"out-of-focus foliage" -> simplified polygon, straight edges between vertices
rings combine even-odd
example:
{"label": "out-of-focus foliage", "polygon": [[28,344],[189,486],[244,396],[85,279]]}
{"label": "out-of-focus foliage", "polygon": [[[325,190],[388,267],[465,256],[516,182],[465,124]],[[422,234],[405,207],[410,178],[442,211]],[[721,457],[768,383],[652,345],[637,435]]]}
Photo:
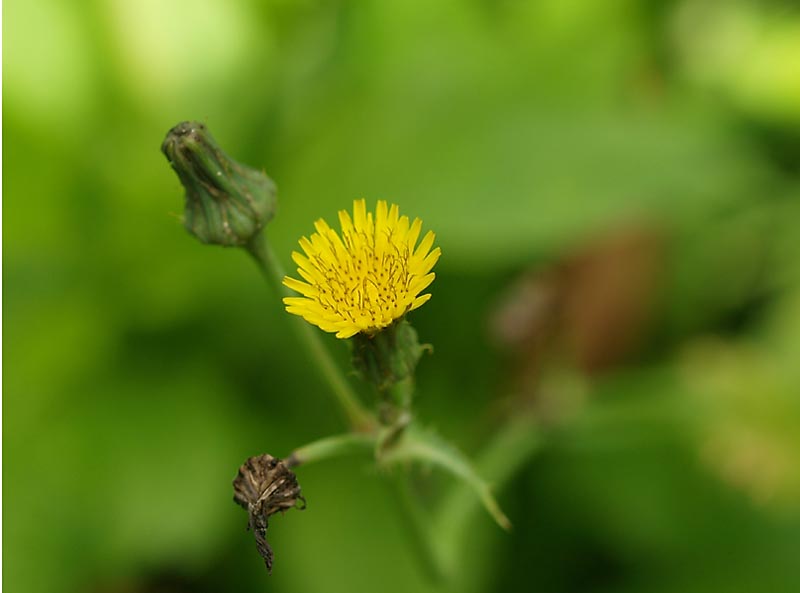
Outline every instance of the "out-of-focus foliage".
{"label": "out-of-focus foliage", "polygon": [[[420,363],[418,414],[470,453],[477,453],[510,410],[531,406],[552,422],[543,449],[499,495],[516,528],[509,536],[477,514],[461,544],[459,591],[797,591],[800,587],[800,273],[800,12],[790,0],[432,1],[139,0],[8,0],[4,6],[4,459],[4,584],[8,590],[23,592],[250,591],[436,591],[416,566],[389,491],[365,460],[343,460],[298,471],[309,509],[270,522],[277,563],[269,584],[232,496],[231,479],[245,457],[266,451],[280,456],[313,438],[341,430],[343,425],[290,330],[286,314],[241,252],[198,245],[180,225],[182,189],[158,149],[166,131],[181,119],[203,120],[234,159],[265,169],[279,187],[279,213],[267,232],[286,263],[296,238],[358,197],[391,199],[435,231],[443,251],[432,301],[413,316],[420,338],[437,349]],[[534,323],[522,347],[488,329],[511,284],[523,272],[533,279],[520,323]],[[635,258],[603,247],[626,228],[652,236],[653,257]],[[348,353],[329,340],[344,365]]]}

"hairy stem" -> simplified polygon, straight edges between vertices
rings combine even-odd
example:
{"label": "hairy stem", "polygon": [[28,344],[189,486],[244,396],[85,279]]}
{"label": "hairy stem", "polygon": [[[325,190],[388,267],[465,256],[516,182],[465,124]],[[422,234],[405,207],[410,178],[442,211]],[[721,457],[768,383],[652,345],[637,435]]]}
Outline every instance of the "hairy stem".
{"label": "hairy stem", "polygon": [[314,441],[294,450],[284,461],[288,467],[294,467],[354,453],[374,450],[376,439],[375,434],[353,432],[327,437]]}

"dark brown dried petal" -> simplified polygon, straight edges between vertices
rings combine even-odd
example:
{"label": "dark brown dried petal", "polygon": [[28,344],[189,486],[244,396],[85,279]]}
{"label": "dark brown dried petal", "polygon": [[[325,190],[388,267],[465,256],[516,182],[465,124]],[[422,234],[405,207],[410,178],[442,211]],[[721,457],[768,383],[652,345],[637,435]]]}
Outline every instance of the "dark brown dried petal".
{"label": "dark brown dried petal", "polygon": [[304,508],[305,502],[295,475],[282,460],[266,454],[249,458],[240,468],[237,476],[233,482],[234,490],[234,501],[248,511],[249,517],[248,527],[254,532],[257,548],[265,562],[267,569],[271,572],[273,557],[272,551],[266,539],[269,516],[295,507]]}
{"label": "dark brown dried petal", "polygon": [[266,532],[268,525],[268,521],[265,515],[250,513],[249,518],[249,527],[253,532],[255,537],[257,550],[264,560],[267,569],[270,574],[272,569],[274,554],[266,538]]}

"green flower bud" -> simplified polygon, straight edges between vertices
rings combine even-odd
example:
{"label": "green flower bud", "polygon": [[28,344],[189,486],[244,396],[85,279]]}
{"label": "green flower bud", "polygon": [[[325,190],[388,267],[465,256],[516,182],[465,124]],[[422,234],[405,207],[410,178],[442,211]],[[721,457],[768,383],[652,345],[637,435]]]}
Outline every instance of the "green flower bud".
{"label": "green flower bud", "polygon": [[416,331],[407,320],[403,319],[371,335],[362,333],[355,335],[352,339],[352,362],[354,368],[362,378],[375,386],[382,398],[380,414],[382,421],[386,424],[391,424],[410,408],[413,393],[415,370],[422,353],[431,347],[419,344]]}
{"label": "green flower bud", "polygon": [[185,226],[188,231],[203,243],[227,246],[243,246],[248,244],[274,215],[276,206],[275,183],[262,171],[253,169],[236,162],[224,153],[203,124],[196,122],[182,122],[169,131],[162,145],[162,150],[177,174],[186,191]]}

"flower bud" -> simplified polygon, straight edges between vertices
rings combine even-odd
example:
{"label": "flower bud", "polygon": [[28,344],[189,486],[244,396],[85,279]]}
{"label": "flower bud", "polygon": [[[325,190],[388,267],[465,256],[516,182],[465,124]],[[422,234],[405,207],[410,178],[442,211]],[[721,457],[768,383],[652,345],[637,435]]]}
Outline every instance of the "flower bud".
{"label": "flower bud", "polygon": [[182,122],[169,131],[162,145],[162,149],[185,189],[186,200],[184,224],[187,230],[203,243],[227,246],[243,246],[249,243],[273,216],[276,208],[275,184],[264,172],[244,166],[227,156],[221,149],[203,124],[196,122]]}
{"label": "flower bud", "polygon": [[364,380],[374,385],[383,398],[381,416],[384,423],[393,423],[400,413],[410,408],[416,366],[424,350],[431,347],[419,344],[417,333],[408,321],[403,319],[373,334],[358,334],[352,338],[352,365]]}

